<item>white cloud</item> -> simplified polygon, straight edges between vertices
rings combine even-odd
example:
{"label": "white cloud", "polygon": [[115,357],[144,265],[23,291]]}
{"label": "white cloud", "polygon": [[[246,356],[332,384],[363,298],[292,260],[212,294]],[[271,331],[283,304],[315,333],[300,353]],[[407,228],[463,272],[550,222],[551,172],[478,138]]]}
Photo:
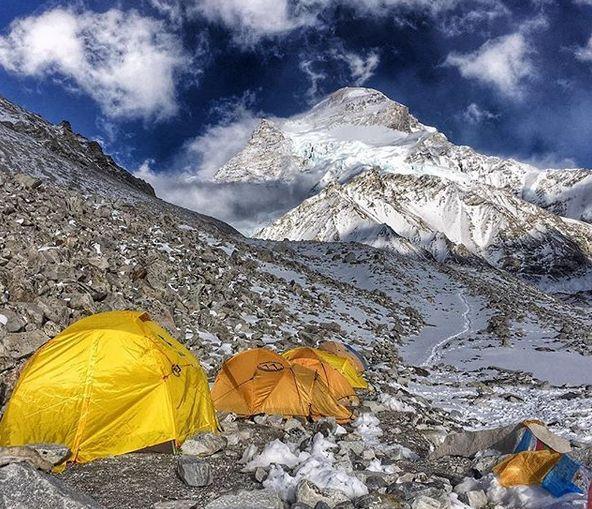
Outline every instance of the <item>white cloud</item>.
{"label": "white cloud", "polygon": [[493,113],[487,110],[482,108],[475,103],[471,103],[462,114],[463,119],[471,124],[478,124],[482,122],[487,120],[491,120],[499,117],[499,115]]}
{"label": "white cloud", "polygon": [[334,57],[343,60],[349,68],[352,80],[354,85],[359,86],[367,82],[373,75],[380,61],[378,52],[372,50],[365,56],[351,52],[341,52],[337,50],[333,52]]}
{"label": "white cloud", "polygon": [[441,23],[442,32],[450,36],[455,36],[464,33],[476,30],[482,31],[491,23],[497,19],[511,14],[511,11],[499,0],[478,2],[474,8],[462,9],[458,12],[445,17]]}
{"label": "white cloud", "polygon": [[319,95],[320,87],[320,83],[328,77],[324,72],[315,70],[315,65],[319,63],[313,59],[305,59],[300,62],[299,67],[305,74],[310,82],[310,85],[307,91],[308,98],[315,98]]}
{"label": "white cloud", "polygon": [[[341,85],[360,86],[367,82],[373,75],[380,62],[380,57],[378,51],[372,49],[365,54],[347,51],[341,43],[330,43],[334,48],[328,51],[318,54],[313,57],[302,55],[299,66],[311,83],[306,93],[311,101],[317,101],[324,92],[322,88],[322,82],[330,78],[339,81]],[[328,73],[321,69],[330,64],[336,64],[335,73]]]}
{"label": "white cloud", "polygon": [[177,38],[166,31],[163,22],[144,16],[133,10],[128,12],[114,9],[101,13],[85,10],[80,11],[57,7],[39,15],[16,19],[10,26],[8,34],[0,37],[0,64],[8,71],[22,75],[40,78],[55,77],[66,80],[67,84],[87,94],[97,101],[107,116],[115,117],[167,118],[177,111],[175,77],[187,65],[189,60]]}
{"label": "white cloud", "polygon": [[[345,6],[354,10],[358,15],[373,16],[392,16],[395,20],[411,14],[419,13],[437,18],[438,24],[444,32],[454,34],[473,29],[478,25],[480,29],[488,22],[509,12],[504,5],[502,0],[149,0],[152,5],[172,20],[178,22],[180,18],[200,16],[213,23],[220,23],[233,32],[235,41],[241,45],[252,46],[263,38],[279,36],[286,34],[297,28],[308,27],[323,28],[327,22],[321,15],[333,7]],[[451,13],[451,20],[446,19],[447,13]]]}
{"label": "white cloud", "polygon": [[221,23],[235,31],[237,40],[246,44],[253,44],[262,37],[282,34],[302,26],[312,26],[315,22],[315,12],[316,2],[301,1],[294,3],[287,0],[194,0],[193,7],[188,10],[190,14],[199,14],[210,21]]}
{"label": "white cloud", "polygon": [[[588,62],[592,62],[592,36],[588,42],[586,46],[576,49],[575,55],[578,60]],[[591,1],[592,6],[592,0]]]}
{"label": "white cloud", "polygon": [[530,56],[532,52],[527,43],[522,33],[515,33],[487,41],[474,52],[464,54],[452,53],[446,58],[446,64],[457,68],[463,77],[476,80],[494,87],[501,93],[510,97],[518,98],[522,95],[524,82],[534,74],[534,68]]}

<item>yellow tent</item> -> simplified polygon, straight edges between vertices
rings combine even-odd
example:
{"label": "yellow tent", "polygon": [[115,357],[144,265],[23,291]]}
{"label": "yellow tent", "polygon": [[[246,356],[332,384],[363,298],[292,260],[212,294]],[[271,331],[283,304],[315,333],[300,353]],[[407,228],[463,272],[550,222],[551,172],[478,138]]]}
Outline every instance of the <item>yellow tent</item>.
{"label": "yellow tent", "polygon": [[212,397],[217,410],[232,412],[242,415],[255,415],[261,413],[318,418],[322,416],[334,416],[338,422],[348,422],[351,418],[352,414],[348,409],[337,402],[316,372],[307,368],[292,363],[278,354],[266,349],[259,348],[250,350],[237,354],[224,363],[212,390]]}
{"label": "yellow tent", "polygon": [[328,352],[339,357],[349,359],[352,365],[358,373],[363,373],[366,368],[366,362],[363,356],[355,349],[343,343],[336,341],[325,341],[318,346],[319,350]]}
{"label": "yellow tent", "polygon": [[354,389],[367,389],[368,385],[362,374],[355,368],[352,362],[349,358],[336,355],[323,350],[310,348],[297,348],[286,351],[282,354],[286,359],[293,360],[302,356],[304,350],[313,351],[316,356],[323,362],[331,366],[344,376],[345,378]]}
{"label": "yellow tent", "polygon": [[128,311],[114,311],[90,316],[73,324],[38,350],[24,367],[0,425],[0,446],[11,446],[38,443],[56,443],[68,446],[72,452],[71,460],[82,463],[101,457],[125,453],[172,441],[180,445],[188,436],[199,432],[217,430],[217,422],[206,377],[195,356],[144,313]]}
{"label": "yellow tent", "polygon": [[296,348],[282,354],[286,359],[290,360],[293,364],[297,364],[317,372],[336,400],[343,404],[354,403],[358,401],[353,387],[346,377],[337,369],[323,359],[321,354],[327,352],[320,352],[316,349],[304,347],[305,348]]}

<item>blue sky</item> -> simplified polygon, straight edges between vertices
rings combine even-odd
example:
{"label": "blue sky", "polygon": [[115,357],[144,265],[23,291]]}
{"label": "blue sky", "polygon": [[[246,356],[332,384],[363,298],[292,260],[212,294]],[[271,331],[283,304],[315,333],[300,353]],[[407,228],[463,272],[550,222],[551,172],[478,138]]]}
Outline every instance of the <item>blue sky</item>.
{"label": "blue sky", "polygon": [[436,126],[456,143],[470,145],[486,153],[515,157],[543,166],[592,166],[592,0],[224,0],[48,1],[4,0],[0,5],[0,94],[56,122],[67,118],[79,133],[102,140],[107,150],[132,172],[144,164],[161,173],[184,167],[196,172],[220,162],[229,135],[238,139],[247,132],[252,118],[259,115],[287,116],[306,109],[325,94],[343,86],[360,85],[376,88],[405,105],[424,123]]}

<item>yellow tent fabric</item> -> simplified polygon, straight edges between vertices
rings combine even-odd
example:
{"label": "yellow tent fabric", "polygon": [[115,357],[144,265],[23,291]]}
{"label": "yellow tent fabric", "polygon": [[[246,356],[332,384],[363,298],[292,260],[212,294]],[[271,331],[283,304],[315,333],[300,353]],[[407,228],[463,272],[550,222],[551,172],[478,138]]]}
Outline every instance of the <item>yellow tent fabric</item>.
{"label": "yellow tent fabric", "polygon": [[541,450],[537,451],[526,451],[510,455],[506,458],[494,468],[494,472],[498,477],[500,484],[505,487],[520,485],[536,485],[540,484],[545,476],[560,459],[563,454],[548,450]]}
{"label": "yellow tent fabric", "polygon": [[337,341],[325,341],[318,346],[319,350],[328,352],[339,357],[348,359],[356,371],[361,374],[365,371],[365,366],[362,360],[364,358],[354,350],[349,348],[345,345]]}
{"label": "yellow tent fabric", "polygon": [[262,413],[317,418],[324,416],[334,416],[338,422],[348,422],[352,416],[351,411],[337,402],[316,372],[298,365],[293,365],[290,361],[267,349],[259,348],[245,351],[234,356],[224,363],[212,389],[212,396],[216,409],[235,413],[246,416]]}
{"label": "yellow tent fabric", "polygon": [[[309,350],[313,350],[314,352],[323,362],[328,364],[342,374],[354,389],[368,389],[368,384],[361,373],[355,367],[349,358],[336,355],[320,349],[306,349]],[[298,352],[302,348],[296,348],[284,352],[283,356],[289,359],[299,356]]]}
{"label": "yellow tent fabric", "polygon": [[322,354],[331,355],[312,348],[303,347],[290,350],[281,355],[295,364],[297,364],[313,370],[319,375],[337,401],[343,404],[358,402],[354,389],[349,381],[342,373],[323,358]]}
{"label": "yellow tent fabric", "polygon": [[0,446],[11,446],[38,443],[55,443],[67,445],[72,451],[71,460],[82,463],[98,458],[125,453],[175,440],[179,445],[190,435],[204,431],[215,431],[218,427],[206,377],[195,356],[144,313],[129,311],[113,311],[90,316],[73,324],[38,350],[24,367],[0,425]]}

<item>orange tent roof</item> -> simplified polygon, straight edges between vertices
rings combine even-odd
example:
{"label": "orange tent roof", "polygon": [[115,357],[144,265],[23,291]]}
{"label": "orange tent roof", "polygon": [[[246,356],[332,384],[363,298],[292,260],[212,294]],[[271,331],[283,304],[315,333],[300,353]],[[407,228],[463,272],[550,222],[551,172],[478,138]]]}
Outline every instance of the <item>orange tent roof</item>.
{"label": "orange tent roof", "polygon": [[356,402],[357,400],[354,388],[344,375],[328,363],[318,354],[316,349],[305,347],[290,350],[284,353],[283,357],[289,360],[294,364],[297,364],[313,370],[318,374],[333,396],[338,402],[345,403]]}
{"label": "orange tent roof", "polygon": [[318,348],[343,358],[346,358],[350,360],[358,373],[362,373],[365,371],[365,367],[362,356],[354,350],[337,341],[327,341],[320,344]]}
{"label": "orange tent roof", "polygon": [[212,399],[217,410],[233,412],[242,415],[252,415],[263,413],[318,418],[324,416],[334,416],[338,422],[348,422],[352,415],[351,411],[337,402],[319,375],[315,371],[293,363],[268,349],[258,348],[239,353],[225,362],[215,381],[212,391]]}

